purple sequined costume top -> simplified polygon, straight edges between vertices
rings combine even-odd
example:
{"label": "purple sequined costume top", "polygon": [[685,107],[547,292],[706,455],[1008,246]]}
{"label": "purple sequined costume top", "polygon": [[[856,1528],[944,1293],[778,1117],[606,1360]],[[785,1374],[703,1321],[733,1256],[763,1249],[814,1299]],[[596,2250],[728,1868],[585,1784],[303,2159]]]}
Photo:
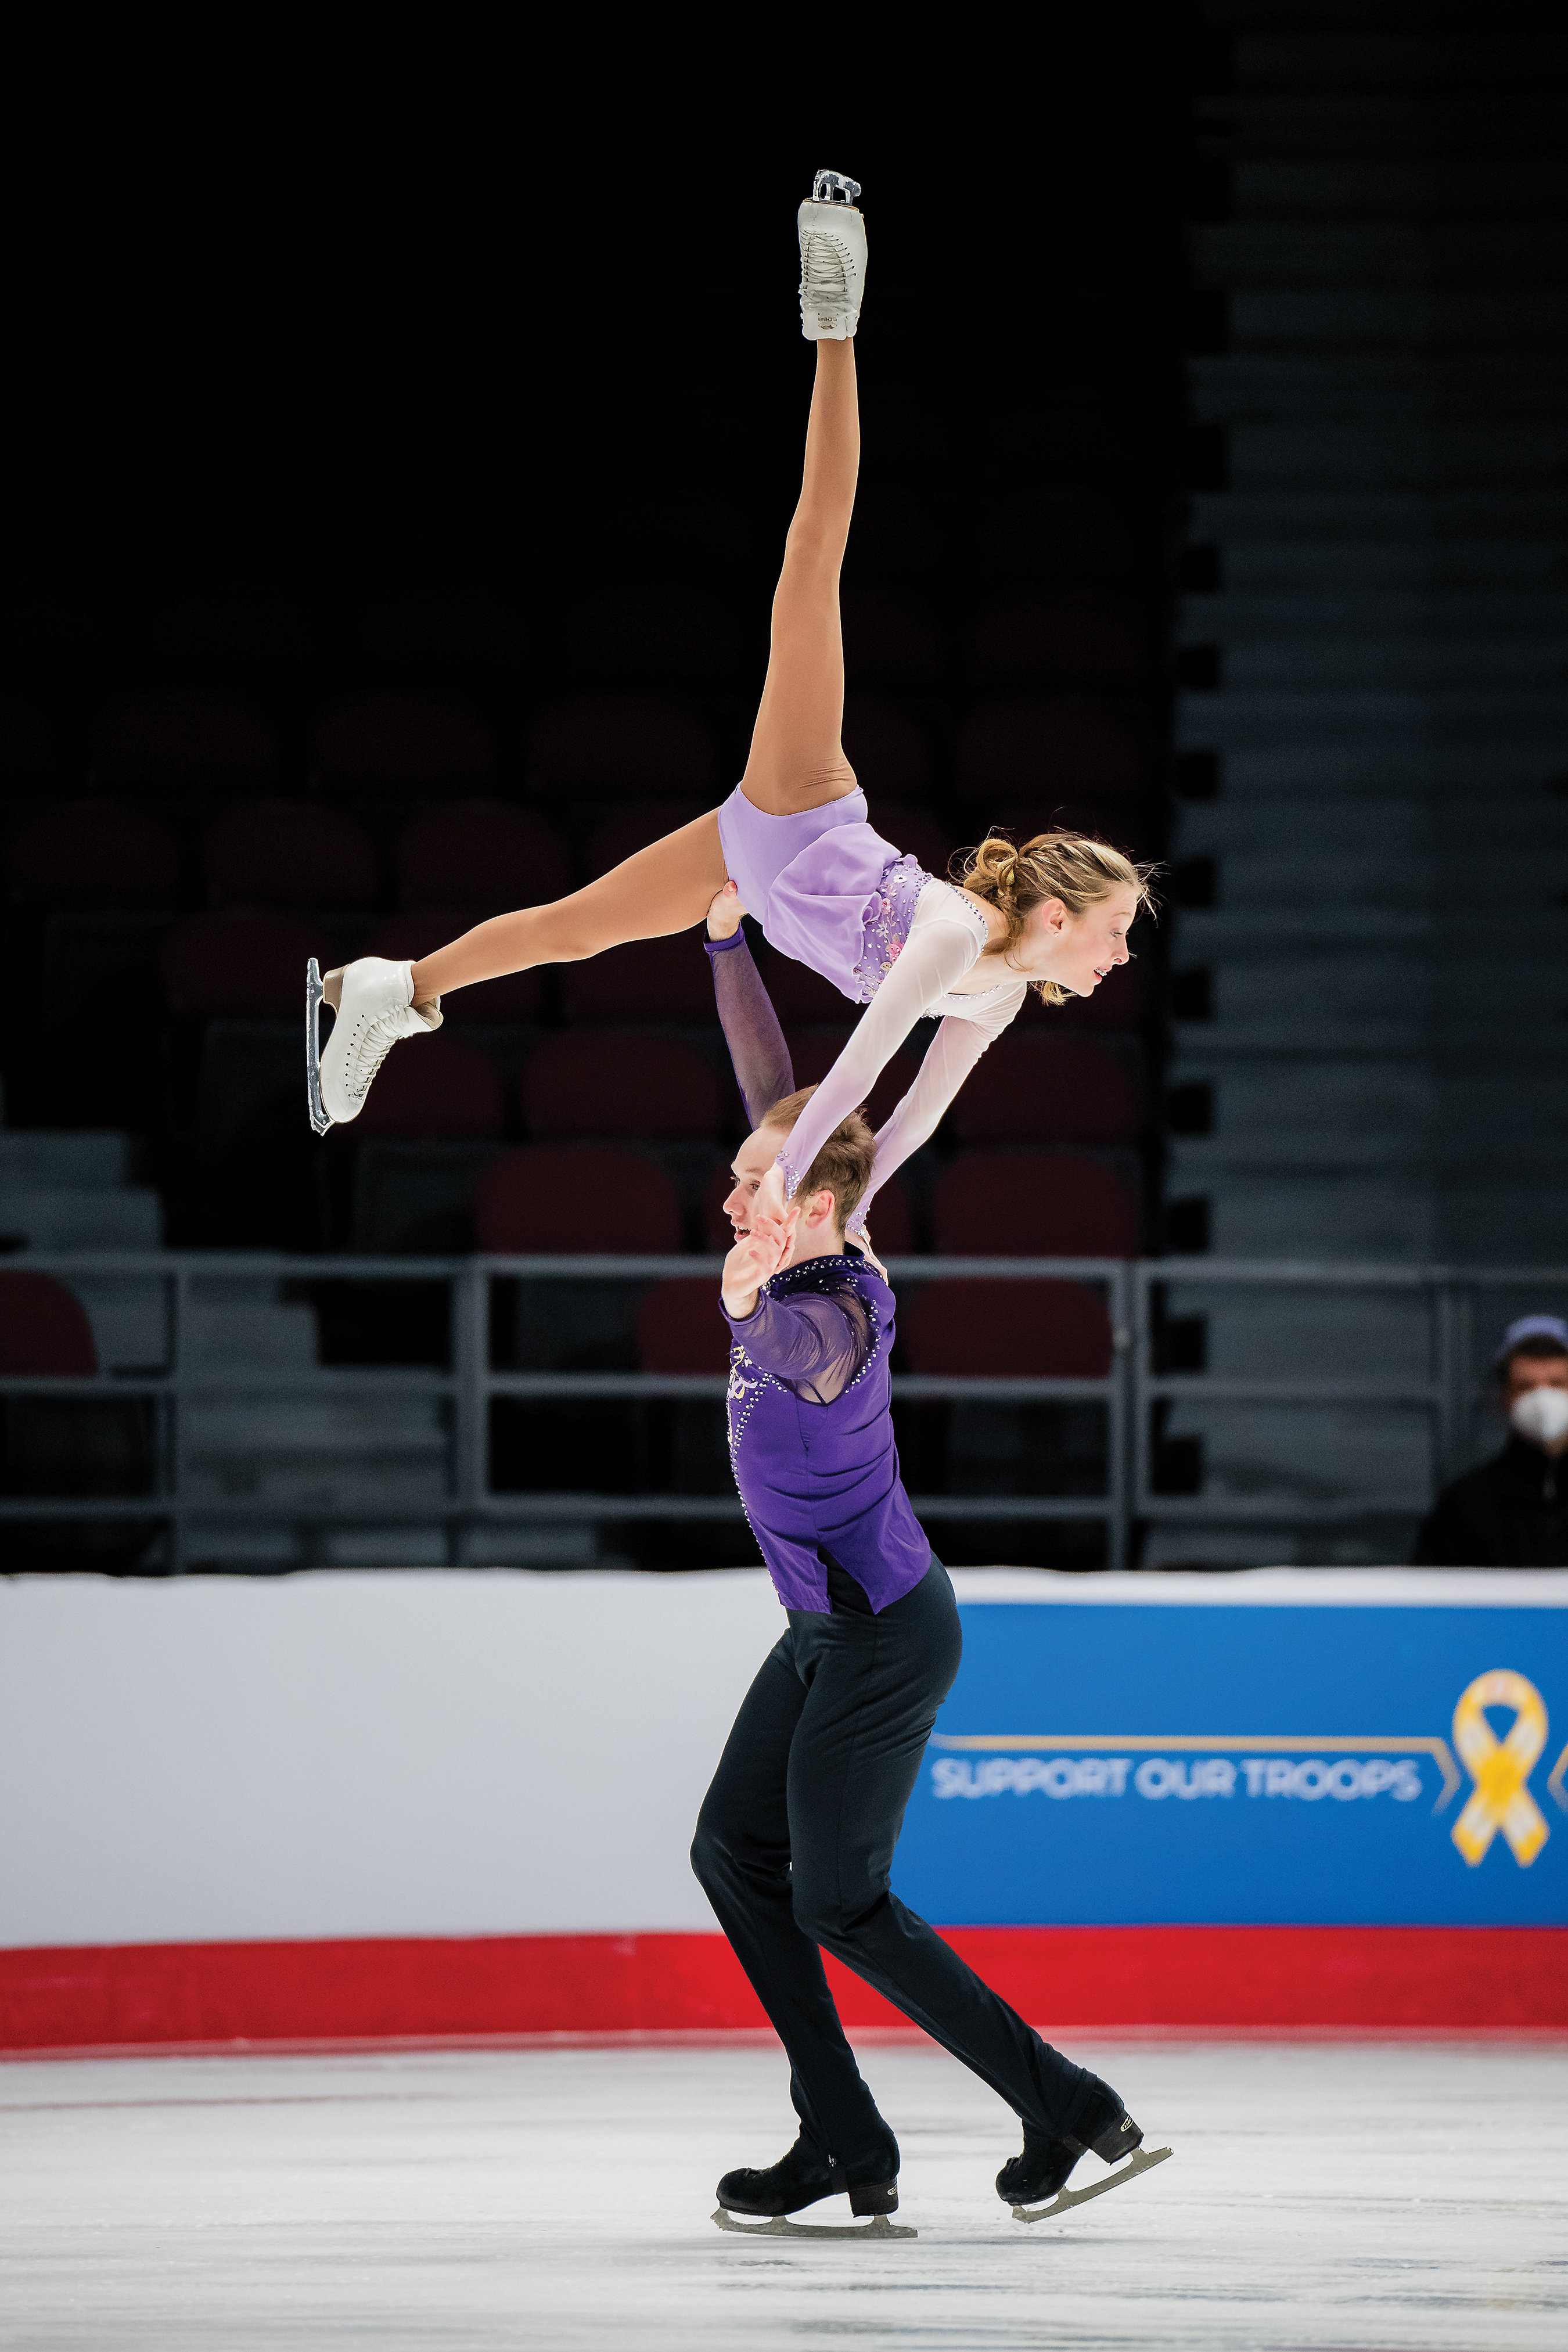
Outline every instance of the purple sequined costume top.
{"label": "purple sequined costume top", "polygon": [[914,858],[901,854],[870,827],[865,793],[858,788],[846,797],[794,815],[773,816],[757,808],[738,787],[717,812],[728,874],[772,946],[816,971],[855,1003],[869,1003],[908,930],[921,890],[930,877]]}
{"label": "purple sequined costume top", "polygon": [[791,1609],[827,1612],[831,1605],[822,1553],[826,1551],[859,1583],[877,1613],[911,1590],[930,1569],[931,1549],[902,1486],[890,1415],[889,1355],[894,1337],[895,1301],[891,1291],[859,1257],[836,1255],[786,1268],[763,1286],[749,1318],[726,1318],[733,1336],[728,1398],[731,1455],[741,1496],[782,1603]]}

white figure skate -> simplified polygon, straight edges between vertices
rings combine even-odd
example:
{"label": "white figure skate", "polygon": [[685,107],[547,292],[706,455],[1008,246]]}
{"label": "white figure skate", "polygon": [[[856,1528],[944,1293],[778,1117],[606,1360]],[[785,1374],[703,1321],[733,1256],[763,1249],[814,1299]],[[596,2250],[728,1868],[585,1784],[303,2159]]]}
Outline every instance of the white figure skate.
{"label": "white figure skate", "polygon": [[[403,1038],[430,1034],[442,1024],[438,1000],[416,1008],[413,1004],[412,964],[366,957],[321,978],[313,957],[307,968],[306,1016],[308,1103],[311,1126],[318,1136],[359,1116],[373,1082],[393,1044]],[[324,1051],[319,1045],[319,1012],[322,1000],[331,1003],[336,982],[336,1022]]]}
{"label": "white figure skate", "polygon": [[802,273],[799,290],[803,335],[809,341],[853,339],[858,326],[867,259],[864,220],[853,203],[860,192],[859,184],[837,173],[823,170],[815,176],[813,197],[800,205],[798,223]]}

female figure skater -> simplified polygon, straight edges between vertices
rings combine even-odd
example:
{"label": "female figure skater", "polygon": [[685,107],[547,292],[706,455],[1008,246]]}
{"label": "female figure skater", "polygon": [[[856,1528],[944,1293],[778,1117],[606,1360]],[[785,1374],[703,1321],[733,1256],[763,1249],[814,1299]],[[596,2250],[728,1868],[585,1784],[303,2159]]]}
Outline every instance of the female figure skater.
{"label": "female figure skater", "polygon": [[[753,1131],[737,1154],[728,1211],[736,1238],[722,1271],[721,1305],[733,1338],[728,1410],[736,1482],[789,1622],[745,1697],[699,1819],[692,1866],[788,2053],[799,2137],[776,2164],[726,2172],[718,2187],[720,2227],[739,2213],[786,2231],[785,2216],[840,2191],[879,2234],[898,2205],[899,2146],[855,2063],[825,1977],[820,1951],[830,1950],[991,2085],[1022,2120],[1024,2150],[1003,2167],[994,2185],[1018,2215],[1060,2191],[1087,2148],[1121,2168],[1099,2186],[1119,2186],[1155,2162],[1115,2090],[1049,2046],[890,1890],[892,1855],[938,1707],[954,1681],[963,1643],[952,1584],[914,1516],[899,1474],[888,1375],[897,1303],[879,1268],[846,1248],[844,1227],[868,1182],[875,1144],[863,1116],[852,1111],[808,1158],[797,1138],[826,1087],[795,1092],[787,1048],[726,890],[714,899],[708,929],[718,1006]],[[780,1216],[761,1208],[761,1190],[781,1150],[797,1159],[802,1182]]]}
{"label": "female figure skater", "polygon": [[365,958],[327,976],[324,992],[338,1018],[320,1061],[321,1125],[354,1118],[391,1045],[435,1027],[444,992],[549,961],[581,960],[626,941],[668,934],[698,923],[728,876],[774,947],[811,966],[868,1012],[818,1095],[767,1196],[776,1212],[823,1140],[857,1105],[920,1015],[942,1019],[916,1085],[882,1134],[879,1181],[928,1137],[986,1045],[1016,1015],[1031,983],[1051,1003],[1090,992],[1127,955],[1126,931],[1147,895],[1147,874],[1112,848],[1080,835],[1048,833],[1020,847],[993,835],[972,855],[959,888],[935,879],[875,832],[840,740],[845,683],[838,586],[858,483],[859,433],[854,348],[867,257],[856,183],[823,172],[799,214],[802,333],[818,346],[802,486],[773,606],[770,660],[745,772],[731,799],[563,899],[492,919],[413,964]]}

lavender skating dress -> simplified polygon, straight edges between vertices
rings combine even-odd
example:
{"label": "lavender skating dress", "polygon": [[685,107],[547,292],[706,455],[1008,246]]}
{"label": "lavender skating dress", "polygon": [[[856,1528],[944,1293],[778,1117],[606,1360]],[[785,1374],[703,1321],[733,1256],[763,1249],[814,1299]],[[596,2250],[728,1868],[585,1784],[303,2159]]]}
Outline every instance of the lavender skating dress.
{"label": "lavender skating dress", "polygon": [[921,889],[931,877],[917,863],[875,833],[868,821],[866,795],[858,788],[847,796],[804,813],[776,817],[755,807],[738,786],[717,814],[728,874],[772,946],[817,971],[851,1001],[861,1005],[870,1003],[909,930]]}

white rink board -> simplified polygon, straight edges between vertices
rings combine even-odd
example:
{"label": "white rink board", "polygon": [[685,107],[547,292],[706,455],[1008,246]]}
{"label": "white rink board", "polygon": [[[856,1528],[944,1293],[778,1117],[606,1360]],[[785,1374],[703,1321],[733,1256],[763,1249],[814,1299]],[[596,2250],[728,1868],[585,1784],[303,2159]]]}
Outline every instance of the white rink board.
{"label": "white rink board", "polygon": [[[0,1579],[0,1947],[388,1936],[712,1930],[715,1923],[686,1860],[698,1809],[742,1695],[785,1620],[761,1570],[685,1575],[500,1572],[316,1572],[289,1577],[121,1580],[89,1577]],[[1568,1603],[1568,1574],[1282,1570],[1228,1576],[1074,1576],[1001,1570],[959,1572],[960,1601],[1189,1605]]]}

